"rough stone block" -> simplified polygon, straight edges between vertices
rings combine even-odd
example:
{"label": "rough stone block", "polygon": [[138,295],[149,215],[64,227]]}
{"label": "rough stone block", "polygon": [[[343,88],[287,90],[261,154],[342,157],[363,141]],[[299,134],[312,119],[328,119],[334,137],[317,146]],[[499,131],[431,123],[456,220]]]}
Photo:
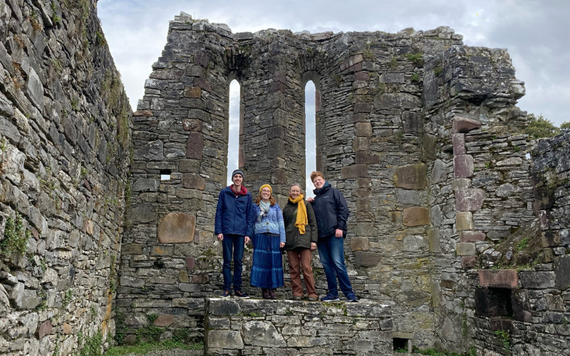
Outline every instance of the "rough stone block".
{"label": "rough stone block", "polygon": [[372,127],[370,122],[357,122],[355,125],[355,135],[358,137],[371,137],[372,135]]}
{"label": "rough stone block", "polygon": [[440,240],[439,233],[439,229],[429,229],[428,232],[428,238],[429,248],[430,252],[441,252]]}
{"label": "rough stone block", "polygon": [[371,248],[369,246],[369,242],[368,238],[364,238],[358,237],[356,238],[352,238],[350,242],[351,250],[354,251],[367,251]]}
{"label": "rough stone block", "polygon": [[460,236],[460,241],[463,242],[471,242],[484,241],[486,237],[485,233],[477,231],[461,231]]}
{"label": "rough stone block", "polygon": [[369,141],[367,138],[363,137],[355,137],[353,140],[353,151],[357,152],[360,151],[366,151],[370,149]]}
{"label": "rough stone block", "polygon": [[411,236],[407,236],[403,239],[404,245],[404,251],[411,252],[419,252],[425,249],[428,245],[422,236],[416,235],[409,235]]}
{"label": "rough stone block", "polygon": [[201,94],[202,90],[200,87],[186,87],[184,91],[184,96],[188,98],[201,98]]}
{"label": "rough stone block", "polygon": [[195,173],[199,172],[200,167],[200,163],[201,161],[197,159],[181,159],[179,162],[179,171],[182,173]]}
{"label": "rough stone block", "polygon": [[192,118],[188,119],[183,119],[182,122],[183,127],[184,131],[201,132],[202,130],[202,121],[198,119]]}
{"label": "rough stone block", "polygon": [[159,327],[167,327],[171,325],[174,321],[174,315],[166,314],[161,314],[154,320],[153,325]]}
{"label": "rough stone block", "polygon": [[190,271],[194,270],[195,266],[195,258],[193,257],[190,257],[186,258],[186,269]]}
{"label": "rough stone block", "polygon": [[72,328],[70,324],[64,323],[63,326],[63,330],[64,334],[69,335],[72,333]]}
{"label": "rough stone block", "polygon": [[377,266],[381,259],[381,254],[372,252],[355,251],[355,265],[357,268],[364,267],[373,267]]}
{"label": "rough stone block", "polygon": [[144,178],[139,178],[134,181],[132,188],[132,192],[153,192],[158,191],[158,187],[160,186],[160,182],[158,179]]}
{"label": "rough stone block", "polygon": [[452,138],[453,146],[453,151],[455,156],[461,155],[465,155],[466,154],[465,143],[465,135],[463,134],[453,134]]}
{"label": "rough stone block", "polygon": [[505,269],[501,270],[479,270],[478,273],[479,278],[479,282],[482,287],[507,288],[516,288],[518,284],[518,280],[517,271],[513,269]]}
{"label": "rough stone block", "polygon": [[244,348],[244,344],[241,335],[241,331],[225,330],[209,330],[207,333],[207,344],[209,349],[222,349],[226,348],[233,349],[238,349],[240,350]]}
{"label": "rough stone block", "polygon": [[461,117],[455,117],[453,120],[452,127],[455,132],[462,133],[466,133],[479,128],[481,127],[481,122],[472,119]]}
{"label": "rough stone block", "polygon": [[476,253],[475,244],[471,243],[461,243],[461,242],[456,244],[456,254],[459,256],[472,256],[476,255]]}
{"label": "rough stone block", "polygon": [[193,215],[178,212],[174,212],[167,215],[159,221],[158,234],[158,239],[160,243],[186,243],[193,242],[196,223],[196,217]]}
{"label": "rough stone block", "polygon": [[368,169],[366,165],[364,164],[353,164],[353,165],[346,167],[342,167],[341,171],[341,175],[342,179],[363,178],[369,177],[368,176]]}
{"label": "rough stone block", "polygon": [[44,336],[49,335],[53,333],[53,328],[51,323],[48,319],[48,321],[43,322],[38,328],[36,332],[38,336],[39,339],[43,338]]}
{"label": "rough stone block", "polygon": [[190,173],[187,173],[183,174],[182,184],[183,188],[190,189],[192,189],[205,190],[206,186],[206,182],[204,178],[197,174]]}
{"label": "rough stone block", "polygon": [[369,153],[364,151],[358,151],[355,153],[356,163],[359,164],[373,164],[380,163],[380,157]]}
{"label": "rough stone block", "polygon": [[456,229],[459,231],[469,230],[473,230],[474,226],[471,212],[458,212],[456,215]]}
{"label": "rough stone block", "polygon": [[121,253],[124,255],[138,255],[142,254],[142,245],[134,243],[129,243],[131,244],[126,244],[122,245]]}
{"label": "rough stone block", "polygon": [[485,196],[485,192],[481,189],[462,189],[455,192],[456,203],[456,207],[457,211],[464,212],[471,211],[475,211],[479,210],[482,206]]}
{"label": "rough stone block", "polygon": [[417,135],[422,133],[423,129],[423,118],[415,112],[406,111],[402,114],[403,128],[405,134]]}
{"label": "rough stone block", "polygon": [[241,308],[237,300],[216,299],[218,300],[210,300],[209,304],[208,309],[209,314],[216,316],[223,316],[239,314],[241,312]]}
{"label": "rough stone block", "polygon": [[468,178],[473,176],[474,168],[474,161],[472,155],[460,155],[454,157],[454,173],[456,178]]}
{"label": "rough stone block", "polygon": [[414,226],[429,225],[429,209],[422,207],[412,207],[404,209],[403,214],[403,224],[406,226]]}
{"label": "rough stone block", "polygon": [[186,149],[186,158],[197,159],[202,159],[204,145],[203,144],[203,137],[201,133],[195,132],[191,132],[188,137]]}
{"label": "rough stone block", "polygon": [[159,140],[150,142],[142,146],[134,151],[134,160],[147,161],[164,161],[164,153],[163,142]]}
{"label": "rough stone block", "polygon": [[271,322],[253,320],[255,321],[246,322],[243,326],[244,342],[249,345],[264,347],[283,347],[287,345],[283,337]]}
{"label": "rough stone block", "polygon": [[463,256],[461,259],[461,264],[462,268],[467,269],[473,268],[476,266],[477,260],[474,256]]}
{"label": "rough stone block", "polygon": [[356,103],[354,106],[354,112],[357,113],[368,113],[372,112],[373,108],[373,107],[371,104],[367,103]]}
{"label": "rough stone block", "polygon": [[418,190],[426,188],[427,183],[427,172],[425,164],[421,163],[422,164],[414,164],[402,166],[398,167],[394,176],[394,180],[396,187],[407,189],[414,189]]}
{"label": "rough stone block", "polygon": [[555,276],[555,283],[556,287],[562,290],[567,290],[570,286],[570,255],[566,255],[560,257],[555,260],[553,264],[553,268]]}

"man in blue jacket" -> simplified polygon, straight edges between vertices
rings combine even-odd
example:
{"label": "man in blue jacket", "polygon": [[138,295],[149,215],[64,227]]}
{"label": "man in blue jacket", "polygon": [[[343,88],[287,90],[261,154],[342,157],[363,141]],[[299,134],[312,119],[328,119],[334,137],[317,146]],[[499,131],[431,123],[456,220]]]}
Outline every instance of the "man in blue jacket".
{"label": "man in blue jacket", "polygon": [[348,275],[345,263],[344,248],[344,238],[347,232],[347,223],[349,212],[344,196],[340,191],[330,185],[324,178],[323,174],[318,171],[311,172],[311,179],[315,187],[314,191],[315,195],[314,199],[309,198],[308,201],[312,202],[312,206],[314,211],[318,229],[318,247],[320,260],[324,269],[328,286],[328,294],[320,300],[325,301],[339,301],[338,292],[337,277],[341,289],[348,301],[353,302],[359,302],[352,288]]}
{"label": "man in blue jacket", "polygon": [[[233,283],[234,296],[246,298],[249,297],[241,290],[242,280],[242,261],[244,250],[244,245],[249,242],[252,235],[255,218],[251,194],[247,190],[243,185],[244,175],[241,170],[237,169],[232,172],[232,185],[222,189],[219,195],[216,212],[215,223],[215,234],[218,240],[222,242],[223,248],[223,267],[224,289],[220,296],[228,298],[231,294],[231,288]],[[234,262],[234,271],[232,280],[231,268],[232,254]]]}

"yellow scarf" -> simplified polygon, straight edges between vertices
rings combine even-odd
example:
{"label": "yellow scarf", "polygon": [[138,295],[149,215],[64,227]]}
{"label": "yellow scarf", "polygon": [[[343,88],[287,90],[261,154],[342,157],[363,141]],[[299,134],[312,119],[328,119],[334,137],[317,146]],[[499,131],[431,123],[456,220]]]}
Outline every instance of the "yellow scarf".
{"label": "yellow scarf", "polygon": [[297,203],[298,204],[297,215],[295,225],[299,230],[301,234],[305,234],[305,227],[308,223],[307,212],[304,200],[304,198],[303,194],[301,194],[295,199],[291,199],[293,198],[289,197],[289,201],[293,203]]}

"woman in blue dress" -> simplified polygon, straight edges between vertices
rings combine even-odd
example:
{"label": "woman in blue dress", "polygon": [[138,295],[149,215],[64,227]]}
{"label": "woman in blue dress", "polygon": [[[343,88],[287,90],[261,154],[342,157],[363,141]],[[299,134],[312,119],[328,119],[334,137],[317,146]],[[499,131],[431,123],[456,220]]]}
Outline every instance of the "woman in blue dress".
{"label": "woman in blue dress", "polygon": [[275,289],[284,286],[282,259],[280,249],[284,247],[286,239],[284,223],[281,209],[272,195],[272,188],[268,183],[260,187],[259,195],[255,201],[254,208],[256,219],[254,227],[254,236],[252,240],[254,252],[253,253],[253,263],[250,281],[251,285],[262,289],[262,295],[264,299],[277,299]]}

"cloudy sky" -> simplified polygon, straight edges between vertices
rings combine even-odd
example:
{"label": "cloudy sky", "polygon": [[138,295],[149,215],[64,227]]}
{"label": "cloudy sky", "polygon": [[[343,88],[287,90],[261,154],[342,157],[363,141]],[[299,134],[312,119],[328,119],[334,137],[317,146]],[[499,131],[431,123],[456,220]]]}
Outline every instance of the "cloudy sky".
{"label": "cloudy sky", "polygon": [[253,32],[268,28],[287,29],[297,32],[306,30],[312,33],[325,32],[373,31],[396,32],[411,26],[416,30],[429,30],[443,25],[450,27],[463,36],[465,45],[508,49],[517,72],[516,77],[526,83],[526,94],[517,105],[530,113],[541,114],[558,126],[565,121],[570,121],[570,0],[399,0],[354,0],[350,1],[330,0],[301,1],[297,0],[282,1],[234,0],[98,0],[98,13],[105,35],[134,110],[144,93],[144,82],[151,72],[151,65],[156,61],[165,45],[169,21],[183,10],[194,18],[205,19],[215,23],[225,23],[235,32]]}

